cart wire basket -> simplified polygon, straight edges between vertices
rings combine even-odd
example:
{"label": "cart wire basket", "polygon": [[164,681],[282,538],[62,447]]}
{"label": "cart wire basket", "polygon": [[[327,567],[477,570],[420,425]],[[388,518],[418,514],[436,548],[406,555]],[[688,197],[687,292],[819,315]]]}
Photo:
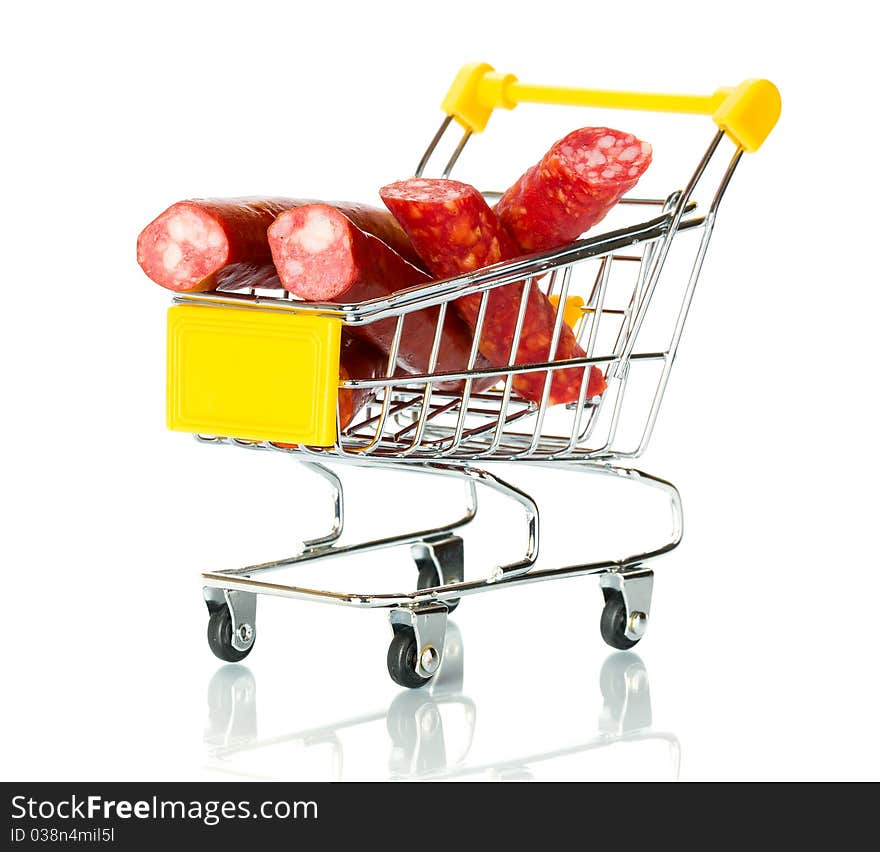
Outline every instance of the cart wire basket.
{"label": "cart wire basket", "polygon": [[[444,136],[456,125],[465,130],[440,174],[448,178],[470,137],[484,129],[493,109],[528,102],[711,115],[717,129],[687,183],[664,198],[624,197],[617,208],[628,218],[622,226],[567,245],[365,302],[346,304],[307,303],[274,291],[178,294],[168,314],[168,427],[194,434],[199,442],[287,454],[324,479],[334,491],[334,519],[329,533],[305,542],[297,555],[266,563],[203,573],[210,648],[221,660],[241,661],[255,645],[257,594],[389,610],[394,634],[386,661],[393,681],[405,687],[421,687],[436,674],[443,660],[447,616],[463,597],[507,586],[577,575],[598,574],[605,601],[600,621],[601,635],[613,648],[629,649],[643,637],[649,620],[653,578],[650,561],[675,549],[682,537],[681,500],[675,485],[627,465],[644,453],[653,431],[724,193],[744,152],[756,151],[774,126],[781,108],[778,90],[767,80],[750,80],[707,96],[648,94],[529,85],[480,63],[462,67],[442,104],[446,115],[417,167],[416,176],[426,173]],[[551,567],[538,564],[541,513],[533,497],[487,470],[496,461],[625,478],[665,492],[671,504],[672,535],[653,549],[602,561]],[[465,483],[466,505],[460,517],[442,525],[362,542],[343,543],[344,503],[339,468],[346,464],[458,478]],[[370,594],[328,591],[266,581],[265,574],[321,560],[397,546],[409,546],[418,571],[415,591]],[[524,549],[517,561],[487,568],[483,579],[465,579],[462,528],[477,515],[479,485],[514,500],[525,516]],[[477,369],[478,343],[491,289],[525,281],[507,366]],[[391,319],[395,328],[384,377],[339,379],[340,330]],[[434,369],[450,304],[464,294],[482,294],[468,369],[454,373]],[[546,362],[515,363],[530,287],[540,287],[558,307]],[[394,375],[397,354],[408,316],[430,306],[439,310],[427,372],[417,375]],[[566,405],[548,405],[552,376],[560,369],[583,369],[579,399]],[[339,389],[370,389],[374,399],[343,427],[337,400]],[[543,395],[538,403],[517,396],[512,379],[523,373],[543,373]],[[562,323],[569,323],[585,354],[576,358],[555,358]],[[607,387],[601,396],[587,397],[589,366],[602,370]],[[673,246],[682,253],[670,263]]]}

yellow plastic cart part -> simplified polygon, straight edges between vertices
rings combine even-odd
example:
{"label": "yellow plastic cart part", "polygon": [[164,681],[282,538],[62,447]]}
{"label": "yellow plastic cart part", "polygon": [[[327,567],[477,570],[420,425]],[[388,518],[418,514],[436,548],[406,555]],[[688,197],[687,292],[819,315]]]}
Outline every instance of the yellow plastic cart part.
{"label": "yellow plastic cart part", "polygon": [[[573,329],[583,314],[582,308],[585,304],[584,300],[579,296],[567,296],[564,308],[563,319],[568,326]],[[559,299],[559,295],[553,294],[548,298],[555,310],[558,311]]]}
{"label": "yellow plastic cart part", "polygon": [[470,63],[461,68],[442,103],[443,110],[471,132],[482,132],[495,108],[513,109],[520,102],[710,115],[718,126],[740,147],[749,152],[757,151],[777,122],[781,111],[780,93],[770,81],[762,79],[747,80],[732,88],[720,88],[710,96],[631,92],[538,85],[522,83],[512,74],[500,74],[486,63]]}
{"label": "yellow plastic cart part", "polygon": [[169,429],[202,434],[328,447],[335,442],[341,323],[338,319],[291,313],[197,305],[173,305],[168,312],[167,339],[167,424]]}

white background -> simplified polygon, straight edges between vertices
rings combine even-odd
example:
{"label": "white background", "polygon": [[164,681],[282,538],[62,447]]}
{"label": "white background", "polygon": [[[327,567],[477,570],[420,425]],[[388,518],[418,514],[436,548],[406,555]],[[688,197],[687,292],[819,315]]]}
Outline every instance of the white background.
{"label": "white background", "polygon": [[[413,776],[417,771],[393,745],[385,725],[411,725],[432,697],[400,700],[383,663],[390,631],[383,615],[261,598],[258,641],[245,670],[224,670],[206,648],[198,572],[285,555],[327,523],[328,492],[286,458],[204,447],[164,428],[164,314],[170,299],[137,268],[134,245],[139,229],[175,199],[204,195],[277,194],[374,199],[378,185],[409,174],[440,118],[438,103],[459,64],[480,59],[529,81],[703,93],[754,75],[773,79],[783,93],[783,118],[762,151],[747,157],[730,188],[652,446],[640,465],[677,483],[683,494],[687,530],[681,549],[658,564],[651,631],[638,648],[649,683],[654,733],[667,732],[681,746],[681,779],[880,778],[876,452],[876,216],[875,49],[862,4],[773,4],[628,3],[28,3],[3,11],[0,53],[4,83],[2,149],[3,353],[2,774],[5,779],[186,779],[241,774],[285,778]],[[528,774],[544,778],[674,777],[669,739],[622,743],[553,760],[535,757],[593,742],[600,734],[599,671],[608,654],[597,630],[601,599],[595,579],[583,578],[470,598],[454,617],[465,646],[464,688],[448,694],[443,725],[450,754],[423,761],[427,769],[451,768],[459,752],[480,778]],[[652,514],[603,484],[545,472],[533,485],[549,517],[546,557],[603,558],[605,516],[626,519],[634,536],[650,528]],[[503,187],[567,129],[592,122],[585,113],[525,107],[497,116],[461,160],[461,177]],[[455,511],[458,493],[413,480],[351,473],[353,534],[366,534],[388,516],[411,524]],[[617,124],[652,132],[655,191],[674,189],[688,165],[712,133],[708,119],[615,118]],[[314,581],[376,592],[413,584],[414,574],[403,552],[321,569]],[[496,563],[519,535],[518,518],[492,499],[466,535],[471,576]],[[276,740],[226,757],[210,750],[231,740],[249,746]]]}

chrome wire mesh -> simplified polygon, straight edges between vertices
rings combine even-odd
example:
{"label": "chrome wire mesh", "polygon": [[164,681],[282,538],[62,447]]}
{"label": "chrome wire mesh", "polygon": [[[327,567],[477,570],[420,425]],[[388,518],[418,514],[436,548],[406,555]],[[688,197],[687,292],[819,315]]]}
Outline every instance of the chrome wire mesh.
{"label": "chrome wire mesh", "polygon": [[[720,201],[742,153],[736,148],[704,212],[693,202],[694,191],[719,148],[723,133],[717,133],[685,187],[664,199],[624,199],[622,204],[637,215],[648,209],[655,217],[554,250],[502,263],[477,272],[403,291],[386,298],[351,305],[306,303],[270,294],[186,294],[177,299],[249,309],[312,312],[336,316],[352,328],[397,317],[385,378],[345,380],[341,388],[372,388],[377,396],[339,434],[334,446],[287,448],[302,455],[403,462],[494,460],[556,461],[639,457],[650,440],[710,238]],[[475,370],[480,335],[486,322],[489,290],[524,281],[507,366]],[[435,371],[445,317],[454,310],[452,303],[464,293],[482,293],[468,367],[457,373]],[[523,328],[528,287],[536,287],[560,301],[546,362],[517,365],[516,353]],[[408,314],[433,305],[440,308],[427,371],[422,375],[393,376]],[[585,355],[563,361],[555,357],[565,312],[560,308],[573,298],[581,299],[573,332]],[[578,401],[564,405],[548,405],[552,374],[565,369],[583,369]],[[514,391],[514,377],[528,373],[545,373],[543,393],[539,401],[525,400]],[[659,344],[649,342],[643,333],[655,302],[665,302],[667,319],[660,323]],[[591,364],[602,371],[608,388],[600,396],[586,397]],[[665,274],[673,244],[686,243],[684,269]],[[473,391],[474,381],[491,376],[497,380],[489,390]],[[464,385],[458,394],[439,389],[458,379]],[[245,445],[249,442],[218,437],[210,439]],[[445,123],[432,145],[449,125]]]}

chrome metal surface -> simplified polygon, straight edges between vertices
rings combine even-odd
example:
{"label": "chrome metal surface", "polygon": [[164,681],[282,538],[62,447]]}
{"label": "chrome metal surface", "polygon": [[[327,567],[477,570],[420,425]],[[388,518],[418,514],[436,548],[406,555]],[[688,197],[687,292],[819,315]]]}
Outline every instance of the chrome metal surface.
{"label": "chrome metal surface", "polygon": [[411,626],[414,632],[416,641],[417,673],[425,679],[434,675],[442,663],[448,612],[447,607],[441,603],[429,603],[393,609],[390,614],[390,621],[394,629],[403,626]]}
{"label": "chrome metal surface", "polygon": [[316,549],[336,541],[342,534],[344,526],[344,504],[342,483],[336,474],[327,467],[316,462],[308,461],[302,461],[304,467],[316,473],[330,483],[333,490],[334,518],[331,531],[323,536],[304,541],[302,546],[306,551]]}
{"label": "chrome metal surface", "polygon": [[633,612],[628,621],[628,634],[634,637],[641,638],[644,634],[647,628],[647,614],[639,611]]}
{"label": "chrome metal surface", "polygon": [[[430,632],[432,606],[446,612],[444,602],[499,587],[570,576],[601,574],[603,587],[621,591],[627,606],[626,636],[640,639],[649,621],[652,575],[644,563],[675,549],[682,537],[681,501],[673,484],[615,462],[642,456],[652,436],[725,191],[743,154],[735,147],[728,164],[715,163],[724,135],[717,132],[684,187],[663,199],[625,198],[616,212],[623,225],[564,246],[359,303],[307,303],[271,292],[178,294],[175,300],[207,309],[276,311],[332,317],[353,328],[387,320],[392,331],[385,376],[346,378],[340,388],[374,390],[376,398],[344,428],[330,447],[288,446],[224,436],[196,436],[200,442],[291,454],[332,485],[334,516],[330,532],[305,542],[303,550],[292,557],[203,575],[209,607],[226,601],[229,595],[244,596],[232,607],[238,640],[247,641],[249,620],[241,612],[256,593],[371,608],[392,608],[392,620],[426,614],[418,630]],[[539,465],[556,472],[592,473],[624,478],[663,490],[669,498],[673,524],[670,538],[652,549],[604,560],[549,567],[539,564],[540,513],[534,498],[486,469],[493,462]],[[466,481],[467,503],[464,514],[445,524],[356,543],[343,543],[344,511],[342,483],[326,465],[334,462],[455,477]],[[352,555],[408,544],[417,563],[434,565],[441,585],[420,591],[353,594],[264,581],[262,574],[319,560]],[[462,539],[452,533],[470,522],[477,512],[477,484],[509,498],[525,514],[523,551],[514,561],[492,568],[484,565],[481,578],[464,580]],[[583,301],[572,332],[582,349],[568,359],[557,357],[565,316],[559,310],[540,362],[518,363],[518,344],[527,329],[527,295],[532,286],[559,298],[562,305],[570,295]],[[469,359],[461,370],[440,372],[437,368],[443,325],[459,297],[481,294]],[[492,317],[488,301],[492,289],[519,285],[522,293],[509,346],[492,367],[478,367],[479,342]],[[410,314],[428,308],[438,309],[429,359],[422,375],[393,375]],[[578,397],[562,405],[550,405],[552,377],[562,369],[581,371]],[[538,400],[520,397],[518,376],[545,374]],[[453,119],[445,117],[415,172],[422,176]],[[435,663],[432,648],[443,654],[441,644],[420,643],[419,672],[426,677]],[[608,386],[604,393],[588,399],[590,367],[599,368]],[[441,173],[447,178],[471,136],[466,131]],[[704,201],[696,199],[717,169],[723,173]],[[460,381],[461,391],[445,390]]]}
{"label": "chrome metal surface", "polygon": [[[630,370],[655,360],[666,364],[666,377],[674,351],[667,349],[633,350],[630,342],[640,327],[645,301],[651,298],[656,281],[658,251],[651,250],[655,243],[666,246],[670,225],[679,214],[678,230],[706,228],[706,218],[680,222],[680,216],[691,207],[681,199],[675,207],[654,220],[576,243],[568,247],[496,265],[471,274],[399,292],[390,297],[354,305],[324,306],[262,296],[251,298],[228,294],[183,294],[178,301],[228,309],[333,313],[351,326],[395,318],[386,377],[348,379],[340,385],[351,390],[372,388],[378,401],[354,419],[331,446],[287,448],[318,461],[322,458],[357,455],[399,461],[503,459],[611,458],[622,453],[632,458],[644,451],[645,439],[635,453],[614,443]],[[475,368],[479,334],[475,334],[467,366],[459,371],[440,372],[435,367],[448,304],[464,292],[482,293],[476,332],[485,326],[489,290],[519,281],[524,282],[506,365]],[[517,363],[517,350],[525,325],[528,287],[556,288],[563,299],[588,283],[582,318],[574,331],[585,347],[584,353],[563,360],[555,357],[563,321],[562,312],[557,317],[544,362]],[[408,315],[415,310],[439,305],[439,316],[425,374],[392,376]],[[583,370],[579,399],[566,408],[550,406],[550,376],[563,367],[571,369],[598,366],[612,385],[603,396],[587,400],[588,370]],[[623,304],[619,293],[609,297],[615,268],[632,264],[640,268],[636,289]],[[542,397],[535,402],[519,397],[514,387],[516,377],[530,373],[545,373]],[[666,382],[662,378],[644,435],[649,435]],[[474,394],[474,379],[496,378],[496,387]],[[602,346],[606,327],[618,339],[611,350]],[[464,385],[460,394],[437,389],[457,381]],[[253,446],[253,442],[224,438],[236,444]],[[600,413],[608,408],[613,414],[604,420]],[[566,412],[567,426],[557,412]],[[704,236],[702,254],[709,238]],[[631,252],[619,253],[627,245]]]}
{"label": "chrome metal surface", "polygon": [[[671,537],[653,549],[599,561],[577,563],[560,567],[546,567],[535,564],[538,553],[539,509],[530,496],[485,471],[443,464],[424,465],[423,469],[437,474],[464,478],[472,488],[475,482],[504,494],[525,509],[526,550],[522,559],[490,570],[487,576],[473,580],[448,581],[433,589],[374,594],[341,592],[268,582],[248,576],[266,571],[292,567],[319,559],[367,552],[403,544],[421,544],[435,535],[439,537],[474,518],[477,504],[475,490],[472,495],[472,511],[466,521],[429,531],[419,531],[354,544],[330,546],[297,556],[249,567],[203,573],[202,578],[207,588],[233,589],[277,596],[365,608],[397,607],[445,601],[490,590],[502,584],[519,585],[562,577],[623,571],[670,552],[680,543],[683,527],[680,496],[674,484],[634,469],[616,467],[603,462],[579,462],[569,461],[552,463],[532,462],[561,472],[586,473],[622,478],[659,490],[669,498],[672,515]],[[373,466],[372,461],[348,462]],[[413,471],[414,467],[406,466],[398,469]]]}
{"label": "chrome metal surface", "polygon": [[472,135],[472,131],[467,130],[463,135],[455,150],[446,165],[442,173],[442,178],[449,178],[453,169],[461,154],[465,146]]}
{"label": "chrome metal surface", "polygon": [[438,144],[453,120],[453,115],[447,115],[443,120],[438,130],[432,139],[422,157],[416,169],[415,174],[416,177],[421,177],[430,159]]}
{"label": "chrome metal surface", "polygon": [[[445,465],[394,465],[394,469],[459,477],[466,480],[467,505],[464,514],[451,522],[433,527],[388,536],[364,542],[345,545],[327,544],[302,551],[292,556],[235,569],[204,574],[205,579],[219,576],[241,577],[278,570],[315,560],[366,552],[393,546],[421,542],[446,534],[467,524],[475,517],[478,506],[475,482],[482,481],[481,477],[473,472],[463,473],[461,469]],[[363,465],[380,463],[357,458],[345,459],[351,463]],[[253,443],[251,449],[278,449],[272,445]],[[215,439],[209,442],[223,444],[223,440]],[[488,483],[492,478],[489,474],[483,474]],[[388,462],[381,466],[392,467]],[[341,486],[341,481],[336,477],[336,482]]]}
{"label": "chrome metal surface", "polygon": [[647,628],[653,588],[653,571],[644,567],[632,570],[620,570],[607,573],[600,578],[600,587],[618,591],[622,596],[626,609],[626,625],[625,635],[630,639],[636,640],[641,639]]}
{"label": "chrome metal surface", "polygon": [[219,588],[206,585],[203,592],[209,612],[226,604],[230,612],[232,623],[232,646],[239,651],[246,651],[252,646],[256,636],[256,601],[257,595],[250,590],[234,590],[227,588]]}
{"label": "chrome metal surface", "polygon": [[[498,263],[473,272],[398,291],[392,295],[356,303],[331,303],[307,302],[278,296],[275,290],[252,296],[236,293],[205,292],[177,293],[173,302],[235,308],[307,313],[338,318],[351,325],[357,325],[397,316],[401,314],[451,301],[466,293],[479,292],[534,276],[541,276],[557,267],[601,257],[611,252],[662,239],[668,233],[672,217],[668,213],[649,220],[592,237],[581,239],[562,248],[545,251]],[[678,231],[686,231],[703,227],[703,216],[679,222]],[[687,204],[684,212],[691,212],[696,208],[694,204]]]}
{"label": "chrome metal surface", "polygon": [[462,582],[464,578],[464,561],[463,540],[457,535],[442,534],[411,545],[411,554],[419,569],[425,566],[433,567],[439,579],[439,586],[453,584]]}
{"label": "chrome metal surface", "polygon": [[421,653],[419,665],[420,669],[429,675],[433,675],[439,667],[440,661],[440,652],[432,645],[426,645]]}

